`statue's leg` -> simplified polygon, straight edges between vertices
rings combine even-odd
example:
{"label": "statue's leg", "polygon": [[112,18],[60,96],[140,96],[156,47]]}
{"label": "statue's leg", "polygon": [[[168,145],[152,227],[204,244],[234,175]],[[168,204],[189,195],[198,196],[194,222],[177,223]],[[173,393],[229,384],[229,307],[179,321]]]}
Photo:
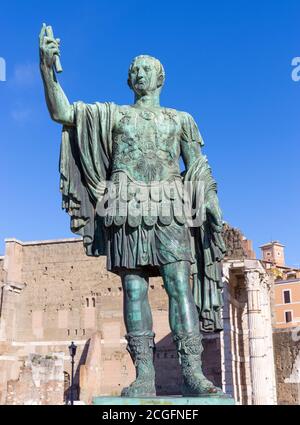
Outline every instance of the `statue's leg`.
{"label": "statue's leg", "polygon": [[148,292],[149,280],[143,273],[131,270],[124,272],[121,276],[124,294],[123,303],[123,311],[125,324],[127,333],[143,331],[152,331],[153,324],[151,311],[148,296]]}
{"label": "statue's leg", "polygon": [[152,316],[148,298],[148,279],[142,272],[134,271],[127,271],[121,275],[124,294],[124,303],[123,307],[125,324],[127,333],[126,338],[128,343],[127,348],[130,354],[136,369],[136,379],[130,386],[123,389],[121,395],[125,397],[136,397],[155,396],[155,372],[153,363],[154,347],[154,334],[152,330]]}
{"label": "statue's leg", "polygon": [[181,332],[188,333],[198,332],[199,328],[199,320],[197,311],[189,282],[190,276],[190,263],[186,261],[182,261],[174,263],[168,264],[161,267],[161,272],[163,279],[165,288],[169,297],[169,321],[172,332],[176,334]]}
{"label": "statue's leg", "polygon": [[201,353],[203,349],[202,344],[202,337],[200,331],[198,315],[190,284],[190,263],[186,261],[180,261],[168,264],[161,267],[161,272],[166,290],[169,297],[169,314],[170,326],[173,333],[174,341],[176,345],[184,379],[184,384],[182,390],[183,395],[192,396],[207,394],[223,393],[214,384],[205,377],[202,371]]}

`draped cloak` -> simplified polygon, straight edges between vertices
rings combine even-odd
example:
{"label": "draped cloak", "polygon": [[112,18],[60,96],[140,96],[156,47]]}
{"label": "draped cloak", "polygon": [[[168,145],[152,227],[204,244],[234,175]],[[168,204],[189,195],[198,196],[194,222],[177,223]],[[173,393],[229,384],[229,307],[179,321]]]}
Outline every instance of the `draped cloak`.
{"label": "draped cloak", "polygon": [[[86,254],[90,256],[98,256],[107,255],[107,236],[103,217],[97,214],[97,203],[104,195],[106,188],[106,182],[111,179],[113,118],[117,106],[112,103],[96,103],[92,105],[76,102],[74,106],[74,126],[63,126],[60,160],[60,188],[62,195],[62,207],[71,217],[71,232],[82,236]],[[183,180],[195,182],[195,191],[193,199],[197,200],[196,193],[199,184],[204,184],[204,205],[209,203],[211,207],[200,227],[192,227],[190,231],[191,245],[195,260],[191,269],[194,299],[198,310],[201,330],[205,332],[220,331],[222,327],[221,309],[223,304],[222,298],[221,261],[225,253],[225,247],[222,237],[222,225],[216,190],[216,184],[213,179],[205,156],[200,155],[192,164],[183,176]]]}

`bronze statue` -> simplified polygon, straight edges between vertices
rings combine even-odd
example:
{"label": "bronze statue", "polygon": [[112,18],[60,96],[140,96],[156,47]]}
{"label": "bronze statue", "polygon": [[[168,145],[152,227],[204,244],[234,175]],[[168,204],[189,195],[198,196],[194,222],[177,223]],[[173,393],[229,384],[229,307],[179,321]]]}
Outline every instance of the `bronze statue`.
{"label": "bronze statue", "polygon": [[[220,263],[226,250],[221,235],[222,221],[216,193],[216,184],[212,177],[206,158],[200,153],[203,142],[195,122],[188,113],[160,106],[160,94],[165,78],[164,68],[158,60],[146,55],[137,56],[131,63],[128,74],[128,84],[135,94],[134,104],[121,106],[111,103],[85,104],[81,102],[70,104],[59,83],[55,71],[62,71],[59,59],[60,40],[54,38],[52,29],[43,25],[40,36],[40,67],[43,80],[47,105],[52,119],[63,125],[60,166],[63,207],[71,217],[71,230],[82,236],[87,255],[95,256],[107,255],[107,270],[120,275],[124,292],[124,317],[127,333],[128,349],[136,368],[136,380],[128,387],[123,389],[122,396],[132,397],[155,396],[155,373],[153,364],[154,340],[151,312],[148,299],[149,276],[162,276],[169,299],[169,320],[183,373],[184,383],[181,394],[191,396],[222,393],[203,374],[201,364],[202,343],[200,329],[205,332],[222,331],[221,309],[222,305],[222,285],[220,277]],[[193,209],[193,220],[188,219],[180,207],[184,202],[181,191],[186,182],[192,183],[194,188],[189,199]],[[179,165],[180,155],[186,167],[185,173],[181,173]],[[202,187],[202,196],[196,196]]]}

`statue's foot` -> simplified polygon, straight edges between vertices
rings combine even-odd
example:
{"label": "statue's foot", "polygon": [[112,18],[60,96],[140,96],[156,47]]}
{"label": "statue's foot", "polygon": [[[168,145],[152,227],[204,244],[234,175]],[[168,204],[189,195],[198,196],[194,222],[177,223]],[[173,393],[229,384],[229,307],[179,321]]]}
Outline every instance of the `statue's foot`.
{"label": "statue's foot", "polygon": [[214,395],[224,395],[223,391],[218,387],[217,387],[209,380],[202,374],[201,375],[195,374],[196,375],[189,376],[188,379],[184,379],[184,383],[182,387],[182,396],[198,396],[209,395],[207,396]]}
{"label": "statue's foot", "polygon": [[121,393],[121,397],[151,397],[156,396],[156,391],[154,382],[151,380],[147,381],[143,381],[138,379],[137,380],[133,382],[130,386],[124,388]]}

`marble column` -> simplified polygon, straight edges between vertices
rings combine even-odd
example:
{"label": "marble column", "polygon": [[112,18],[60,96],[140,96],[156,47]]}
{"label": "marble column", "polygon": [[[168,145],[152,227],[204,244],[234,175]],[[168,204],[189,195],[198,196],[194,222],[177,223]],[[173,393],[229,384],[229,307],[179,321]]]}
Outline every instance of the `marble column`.
{"label": "marble column", "polygon": [[265,330],[265,339],[266,355],[265,359],[266,363],[266,382],[268,391],[268,395],[267,404],[277,404],[276,381],[275,371],[274,352],[273,343],[272,320],[271,301],[271,297],[272,277],[266,273],[261,276],[261,283],[262,305],[263,314]]}
{"label": "marble column", "polygon": [[230,296],[229,292],[230,272],[230,268],[231,264],[225,261],[222,268],[223,274],[222,278],[224,287],[223,292],[224,305],[222,310],[223,326],[223,330],[220,335],[220,348],[221,360],[222,382],[222,388],[224,392],[231,395],[236,399],[236,391],[233,380],[233,369],[232,346],[231,342],[232,338],[231,326],[230,309]]}
{"label": "marble column", "polygon": [[252,386],[252,404],[257,405],[268,404],[268,397],[266,389],[266,357],[265,334],[265,329],[263,317],[261,313],[261,274],[259,269],[246,269],[245,273],[248,307],[249,348],[250,358],[250,367]]}

